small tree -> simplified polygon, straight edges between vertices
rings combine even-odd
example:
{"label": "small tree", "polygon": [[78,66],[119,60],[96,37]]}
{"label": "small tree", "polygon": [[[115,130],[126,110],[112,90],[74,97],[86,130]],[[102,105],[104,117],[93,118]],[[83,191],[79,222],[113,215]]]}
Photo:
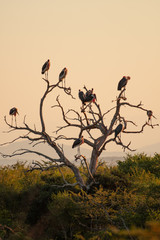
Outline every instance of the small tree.
{"label": "small tree", "polygon": [[[54,136],[52,136],[47,132],[43,115],[43,104],[48,94],[52,92],[57,88],[63,90],[68,97],[74,98],[71,93],[71,88],[67,87],[61,86],[61,79],[58,80],[56,84],[50,84],[47,74],[43,79],[46,85],[46,88],[40,101],[39,112],[41,127],[41,129],[32,128],[26,123],[26,119],[24,116],[23,126],[14,126],[14,123],[10,124],[5,115],[4,120],[10,129],[8,132],[20,130],[24,133],[9,143],[11,143],[19,139],[26,139],[35,146],[37,144],[47,143],[50,147],[54,149],[58,156],[57,159],[35,150],[24,149],[20,149],[9,155],[0,153],[4,157],[11,157],[18,156],[30,153],[43,157],[43,158],[51,163],[48,166],[36,161],[32,164],[31,170],[37,169],[44,170],[50,168],[58,168],[62,175],[64,182],[63,186],[67,186],[71,185],[74,186],[78,184],[82,189],[89,189],[94,182],[94,177],[98,164],[98,160],[108,143],[112,142],[123,147],[124,152],[127,149],[131,151],[135,151],[130,148],[131,142],[126,145],[122,142],[121,138],[118,134],[120,131],[124,134],[141,134],[146,126],[153,128],[159,124],[152,124],[151,118],[152,116],[152,111],[148,111],[148,109],[143,108],[141,102],[136,105],[129,103],[124,95],[125,88],[121,89],[118,96],[115,101],[115,106],[103,113],[102,113],[100,105],[96,100],[93,104],[92,100],[85,105],[82,104],[80,111],[73,109],[68,109],[66,112],[62,104],[58,95],[56,99],[56,105],[50,107],[54,108],[54,109],[58,107],[61,111],[63,120],[65,124],[57,129]],[[59,133],[67,128],[71,128],[72,127],[79,129],[79,134],[78,138],[85,135],[84,142],[86,144],[91,148],[91,156],[88,163],[85,156],[78,154],[75,157],[75,161],[82,161],[84,173],[82,173],[75,163],[70,161],[64,154],[63,147],[58,144],[59,141],[65,140],[73,142],[78,137],[67,137]],[[139,109],[145,113],[144,122],[137,131],[128,130],[129,126],[137,126],[132,120],[128,120],[121,114],[121,110],[124,106],[135,109]],[[61,169],[64,166],[72,170],[73,173],[76,180],[74,184],[67,182]],[[105,122],[105,116],[113,111],[113,114],[111,120],[107,125]],[[93,134],[96,129],[100,135],[95,138]],[[84,86],[85,90],[87,94],[93,91],[89,90]],[[146,112],[148,115],[148,121],[146,121],[147,117]],[[73,117],[68,117],[70,113]],[[117,128],[118,123],[121,128]]]}

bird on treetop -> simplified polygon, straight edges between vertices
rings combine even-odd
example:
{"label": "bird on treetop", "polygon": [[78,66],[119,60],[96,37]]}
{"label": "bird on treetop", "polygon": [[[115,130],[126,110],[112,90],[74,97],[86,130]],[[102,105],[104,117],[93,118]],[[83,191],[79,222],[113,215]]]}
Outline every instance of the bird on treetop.
{"label": "bird on treetop", "polygon": [[91,90],[87,90],[86,93],[85,102],[91,102],[95,103],[96,99],[97,101],[96,94],[93,93],[94,89],[92,88]]}
{"label": "bird on treetop", "polygon": [[41,73],[44,74],[46,71],[48,76],[48,71],[50,67],[50,60],[48,59],[44,64],[42,67],[42,69]]}
{"label": "bird on treetop", "polygon": [[123,125],[121,123],[116,127],[115,132],[115,139],[117,137],[119,133],[123,131]]}
{"label": "bird on treetop", "polygon": [[19,114],[17,109],[18,108],[14,107],[10,109],[9,114],[10,116],[11,114],[12,118],[11,125],[13,125],[13,115],[15,118],[15,124],[17,127],[16,115]]}
{"label": "bird on treetop", "polygon": [[9,114],[13,116],[17,116],[15,115],[19,114],[17,108],[14,107],[10,109]]}
{"label": "bird on treetop", "polygon": [[95,100],[95,94],[91,94],[85,97],[85,102],[89,102],[93,101],[94,98]]}
{"label": "bird on treetop", "polygon": [[[63,78],[64,80],[64,86],[65,84],[65,80],[68,70],[66,67],[64,68],[63,68],[59,75],[59,81],[63,81]],[[62,83],[62,88],[63,86],[63,82]]]}
{"label": "bird on treetop", "polygon": [[123,76],[123,78],[119,81],[117,90],[119,90],[120,91],[123,87],[124,89],[127,83],[129,79],[130,81],[130,77],[128,76]]}
{"label": "bird on treetop", "polygon": [[78,94],[79,98],[82,102],[82,104],[86,105],[85,102],[85,96],[84,92],[79,89],[79,93]]}
{"label": "bird on treetop", "polygon": [[93,94],[93,89],[94,91],[93,87],[91,90],[87,90],[86,93],[86,97],[91,96],[89,95]]}

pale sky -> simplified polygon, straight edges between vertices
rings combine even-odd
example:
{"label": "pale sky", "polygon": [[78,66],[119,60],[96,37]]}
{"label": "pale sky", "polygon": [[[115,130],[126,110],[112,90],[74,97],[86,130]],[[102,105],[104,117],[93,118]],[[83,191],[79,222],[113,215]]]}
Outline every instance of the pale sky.
{"label": "pale sky", "polygon": [[[71,86],[73,95],[77,98],[73,100],[69,97],[65,97],[62,91],[53,92],[48,97],[45,103],[44,108],[47,130],[52,133],[56,127],[62,125],[61,116],[50,107],[55,104],[56,95],[60,94],[60,98],[66,110],[70,108],[80,109],[81,104],[78,98],[78,89],[82,89],[85,83],[88,89],[93,87],[97,96],[98,102],[103,110],[106,111],[115,105],[111,102],[118,94],[117,89],[117,85],[122,76],[128,75],[132,78],[128,83],[126,93],[127,98],[131,103],[138,104],[141,100],[145,108],[151,109],[158,120],[153,119],[153,123],[159,123],[160,117],[160,103],[159,99],[160,79],[160,0],[61,0],[11,0],[5,1],[0,0],[0,25],[1,33],[0,44],[1,88],[0,101],[1,105],[0,124],[0,143],[11,140],[18,135],[10,134],[5,134],[2,132],[8,129],[5,125],[3,119],[6,114],[9,121],[11,120],[9,113],[10,108],[17,107],[20,115],[16,118],[19,125],[23,122],[24,115],[28,115],[26,119],[29,125],[39,127],[39,102],[45,88],[45,84],[42,79],[41,70],[42,66],[47,59],[50,59],[51,65],[49,72],[49,80],[53,83],[57,82],[58,76],[63,67],[68,67],[68,74],[66,80],[67,86]],[[124,137],[124,142],[132,141],[132,147],[136,148],[160,142],[159,138],[160,134],[160,126],[153,129],[147,127],[143,134],[135,135],[128,135]],[[127,119],[134,120],[137,124],[145,122],[147,117],[138,110],[133,111],[126,108]],[[113,145],[111,151],[117,150],[121,152],[121,147],[116,148]],[[73,137],[77,136],[73,129]],[[67,142],[68,145],[72,145],[72,142]]]}

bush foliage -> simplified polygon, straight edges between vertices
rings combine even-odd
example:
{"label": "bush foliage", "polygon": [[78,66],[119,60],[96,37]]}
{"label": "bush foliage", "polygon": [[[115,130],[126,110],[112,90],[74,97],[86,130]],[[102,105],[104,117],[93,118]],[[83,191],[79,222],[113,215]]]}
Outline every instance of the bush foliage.
{"label": "bush foliage", "polygon": [[[48,170],[44,172],[40,172],[36,170],[31,172],[26,164],[22,163],[18,163],[12,166],[4,167],[0,167],[0,236],[2,239],[15,240],[32,240],[75,239],[79,240],[88,239],[92,240],[107,239],[115,240],[122,239],[160,239],[160,155],[156,154],[152,157],[142,154],[136,155],[127,155],[125,161],[119,162],[117,166],[109,168],[104,164],[98,168],[95,178],[95,185],[90,188],[87,192],[82,190],[77,187],[55,187],[63,184],[63,179],[60,173],[57,169]],[[72,179],[73,176],[69,169],[62,168],[63,174],[66,179]]]}

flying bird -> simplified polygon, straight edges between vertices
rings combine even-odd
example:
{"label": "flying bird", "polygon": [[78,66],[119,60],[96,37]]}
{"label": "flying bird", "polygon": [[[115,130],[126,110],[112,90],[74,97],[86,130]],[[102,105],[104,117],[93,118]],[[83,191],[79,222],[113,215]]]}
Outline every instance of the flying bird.
{"label": "flying bird", "polygon": [[11,125],[13,124],[13,115],[15,118],[15,124],[17,127],[16,116],[18,113],[19,115],[17,108],[14,107],[10,109],[9,114],[10,115],[12,116],[12,120]]}
{"label": "flying bird", "polygon": [[[44,64],[42,67],[41,75],[42,74],[44,74],[45,72],[45,74],[48,79],[48,71],[50,67],[50,60],[48,59]],[[46,75],[46,73],[47,73],[47,74]]]}
{"label": "flying bird", "polygon": [[123,131],[123,125],[121,123],[116,127],[115,132],[115,139],[119,134],[120,133]]}
{"label": "flying bird", "polygon": [[63,86],[63,78],[64,80],[64,88],[65,86],[65,79],[68,71],[66,67],[64,68],[63,69],[60,73],[59,76],[59,81],[62,81],[62,88]]}
{"label": "flying bird", "polygon": [[[128,80],[130,80],[130,76],[123,76],[123,78],[119,81],[118,85],[117,90],[121,91],[124,87],[125,90],[125,86],[127,85]],[[125,98],[125,95],[124,96]]]}
{"label": "flying bird", "polygon": [[87,105],[85,103],[85,96],[84,92],[79,89],[79,93],[78,94],[79,98],[82,102],[83,105]]}
{"label": "flying bird", "polygon": [[82,135],[81,137],[76,139],[73,144],[72,147],[73,148],[78,147],[78,151],[77,151],[80,156],[80,145],[84,143],[84,138]]}

